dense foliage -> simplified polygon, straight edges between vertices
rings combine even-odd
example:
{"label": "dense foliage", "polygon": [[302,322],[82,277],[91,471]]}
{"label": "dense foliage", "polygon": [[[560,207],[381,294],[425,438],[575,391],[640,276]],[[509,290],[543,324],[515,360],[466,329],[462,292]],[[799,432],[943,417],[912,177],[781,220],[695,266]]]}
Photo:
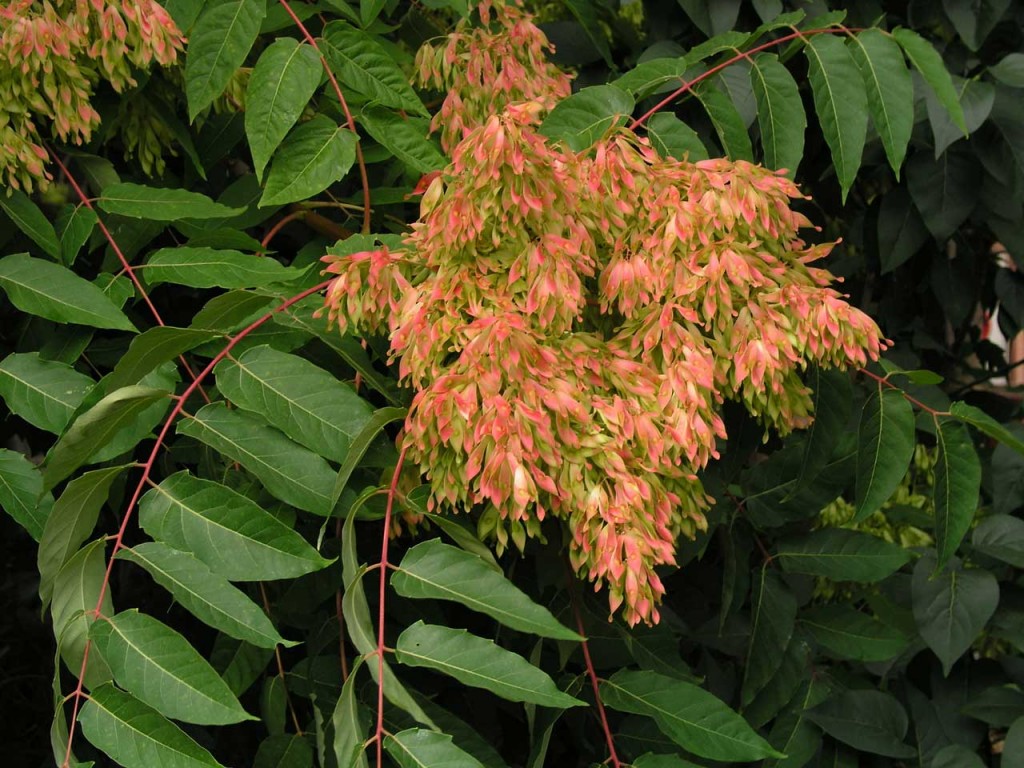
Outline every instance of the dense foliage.
{"label": "dense foliage", "polygon": [[[310,3],[113,0],[19,2],[0,9],[0,179],[0,393],[4,406],[0,483],[10,561],[3,642],[11,716],[26,741],[17,764],[161,766],[547,765],[1024,766],[1023,569],[1024,439],[1017,396],[990,383],[1008,372],[992,333],[1013,337],[1024,322],[1024,296],[1015,270],[997,266],[991,247],[1024,257],[1024,17],[1011,3],[787,3],[764,0],[533,3],[373,0]],[[35,633],[41,603],[53,643]],[[53,659],[52,687],[37,675]]]}

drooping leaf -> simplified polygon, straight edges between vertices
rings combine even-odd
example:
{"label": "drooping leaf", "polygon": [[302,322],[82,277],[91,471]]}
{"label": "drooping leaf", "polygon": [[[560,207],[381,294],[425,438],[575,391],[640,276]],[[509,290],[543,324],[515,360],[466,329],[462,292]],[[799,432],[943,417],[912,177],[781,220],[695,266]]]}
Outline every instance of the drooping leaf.
{"label": "drooping leaf", "polygon": [[961,401],[957,401],[950,404],[949,411],[950,415],[978,429],[983,433],[995,439],[1020,454],[1024,454],[1024,441],[1016,437],[1013,433],[982,410]]}
{"label": "drooping leaf", "polygon": [[151,436],[157,425],[161,422],[171,405],[171,396],[180,379],[178,367],[173,362],[165,362],[140,380],[139,386],[161,390],[166,396],[140,410],[137,416],[116,433],[111,439],[100,447],[89,456],[87,463],[99,463],[115,459],[135,449],[141,441]]}
{"label": "drooping leaf", "polygon": [[824,34],[810,37],[804,48],[809,64],[809,76],[816,109],[826,141],[829,146],[839,182],[844,203],[860,167],[866,136],[867,108],[867,93],[852,54],[840,38]]}
{"label": "drooping leaf", "polygon": [[555,141],[563,141],[573,150],[578,152],[589,148],[613,126],[622,122],[633,111],[634,101],[629,93],[613,85],[590,86],[559,102],[542,123],[540,133]]}
{"label": "drooping leaf", "polygon": [[249,414],[229,409],[224,403],[213,403],[202,407],[192,418],[178,424],[178,432],[198,439],[233,460],[238,462],[257,477],[270,492],[282,500],[299,508],[323,516],[330,515],[332,508],[330,501],[336,474],[321,456],[293,442],[282,433]]}
{"label": "drooping leaf", "polygon": [[198,288],[217,287],[231,289],[260,287],[293,279],[299,276],[299,271],[285,266],[271,257],[246,254],[231,250],[221,250],[205,247],[179,247],[160,249],[149,256],[142,272],[147,283],[152,286],[166,282]]}
{"label": "drooping leaf", "polygon": [[0,284],[13,305],[21,311],[60,323],[72,323],[96,328],[135,331],[135,326],[101,289],[62,266],[47,260],[39,259],[23,254],[13,254],[0,259]]}
{"label": "drooping leaf", "polygon": [[997,580],[991,573],[978,569],[963,569],[955,558],[941,571],[936,573],[936,557],[929,555],[920,559],[914,569],[912,585],[913,611],[920,635],[942,662],[944,673],[948,675],[954,664],[967,650],[981,632],[998,605],[1000,590]]}
{"label": "drooping leaf", "polygon": [[237,0],[209,6],[196,22],[190,34],[185,63],[185,89],[191,122],[224,91],[236,71],[244,62],[257,36],[266,11],[266,0]]}
{"label": "drooping leaf", "polygon": [[609,44],[608,35],[598,12],[598,4],[591,0],[566,0],[565,4],[579,23],[587,37],[609,67],[614,68],[615,64]]}
{"label": "drooping leaf", "polygon": [[779,544],[776,558],[784,570],[793,573],[799,573],[822,577],[837,581],[850,581],[868,583],[881,581],[906,564],[911,559],[911,553],[902,547],[869,534],[843,528],[825,528],[800,537],[785,539]]}
{"label": "drooping leaf", "polygon": [[933,499],[935,511],[935,535],[938,563],[940,567],[954,554],[972,522],[977,509],[981,478],[981,464],[969,434],[963,425],[952,419],[937,417],[935,421],[937,450],[934,474]]}
{"label": "drooping leaf", "polygon": [[270,735],[261,743],[253,762],[253,768],[314,768],[314,753],[308,737],[293,734]]}
{"label": "drooping leaf", "polygon": [[341,20],[329,22],[323,32],[323,50],[334,71],[342,84],[349,87],[382,106],[411,112],[426,117],[430,115],[408,83],[408,79],[388,52],[373,36]]}
{"label": "drooping leaf", "polygon": [[267,667],[274,654],[272,649],[262,648],[235,639],[219,632],[210,655],[210,662],[222,677],[236,696],[240,696],[247,691]]}
{"label": "drooping leaf", "polygon": [[465,631],[437,625],[429,625],[419,621],[408,628],[398,637],[395,653],[396,660],[403,665],[434,669],[455,678],[466,685],[485,689],[507,700],[527,702],[555,708],[583,706],[583,702],[560,691],[548,675],[518,655]]}
{"label": "drooping leaf", "polygon": [[281,637],[264,611],[243,592],[230,584],[226,578],[214,572],[203,562],[189,553],[180,551],[159,542],[146,542],[119,551],[118,558],[127,560],[145,569],[156,582],[168,590],[179,604],[206,624],[236,638],[260,647],[272,648],[279,644],[287,646],[295,644]]}
{"label": "drooping leaf", "polygon": [[358,120],[371,136],[400,160],[409,168],[422,174],[426,174],[444,167],[449,162],[429,138],[429,124],[425,119],[413,117],[404,117],[390,110],[374,107],[364,109]]}
{"label": "drooping leaf", "polygon": [[694,93],[708,114],[726,154],[732,160],[753,161],[753,150],[747,130],[742,118],[730,98],[708,82],[704,82],[694,89]]}
{"label": "drooping leaf", "polygon": [[365,753],[366,728],[362,720],[355,685],[357,673],[365,660],[360,657],[353,666],[343,686],[332,716],[332,723],[334,731],[333,752],[338,768],[364,768],[368,765]]}
{"label": "drooping leaf", "polygon": [[[53,593],[50,610],[54,634],[57,639],[59,654],[68,670],[76,676],[80,673],[90,625],[94,622],[93,613],[98,607],[103,616],[113,615],[113,605],[109,589],[103,591],[102,603],[100,598],[106,570],[105,540],[101,538],[86,545],[71,557],[58,572],[54,580]],[[111,679],[111,672],[102,654],[94,648],[90,653],[86,670],[85,684],[91,689]]]}
{"label": "drooping leaf", "polygon": [[246,93],[245,128],[257,178],[262,179],[263,172],[275,150],[301,115],[319,85],[322,67],[319,57],[314,47],[282,36],[264,50],[252,71]]}
{"label": "drooping leaf", "polygon": [[84,734],[90,742],[125,768],[223,768],[212,755],[157,711],[111,685],[104,685],[92,691],[79,717]]}
{"label": "drooping leaf", "polygon": [[[994,106],[996,91],[992,84],[983,81],[954,78],[954,85],[957,91],[967,130],[971,133],[975,132],[989,117]],[[926,105],[934,140],[934,157],[939,157],[951,143],[964,138],[964,134],[954,122],[932,91],[926,93]]]}
{"label": "drooping leaf", "polygon": [[928,240],[928,230],[905,188],[901,186],[888,192],[881,200],[878,218],[878,237],[879,253],[883,274],[891,272],[912,257]]}
{"label": "drooping leaf", "polygon": [[0,507],[38,542],[44,531],[44,527],[51,515],[52,498],[43,495],[43,483],[41,474],[35,465],[20,453],[6,449],[0,449]]}
{"label": "drooping leaf", "polygon": [[706,35],[710,37],[724,33],[734,28],[739,14],[740,0],[723,0],[713,3],[705,3],[698,0],[678,0],[678,4],[682,7],[693,23]]}
{"label": "drooping leaf", "polygon": [[755,579],[751,589],[751,631],[741,692],[741,702],[745,707],[753,700],[755,695],[770,681],[782,662],[794,629],[797,610],[796,599],[775,572],[766,564]]}
{"label": "drooping leaf", "polygon": [[441,599],[454,601],[485,614],[514,629],[556,639],[580,641],[579,635],[563,626],[547,609],[537,604],[501,574],[496,572],[482,559],[463,550],[445,544],[436,538],[418,544],[407,552],[391,579],[392,586],[401,596],[422,599]]}
{"label": "drooping leaf", "polygon": [[127,464],[95,470],[82,474],[70,482],[56,501],[42,531],[37,558],[37,566],[40,578],[39,591],[44,609],[49,604],[53,591],[54,579],[61,568],[89,537],[95,528],[100,510],[107,501],[111,485],[125,469]]}
{"label": "drooping leaf", "polygon": [[907,471],[915,444],[913,410],[900,391],[891,389],[879,390],[872,394],[862,413],[858,438],[856,496],[856,513],[854,521],[863,520],[877,510],[895,490]]}
{"label": "drooping leaf", "polygon": [[818,477],[832,456],[852,411],[852,385],[849,375],[843,372],[816,367],[808,373],[808,385],[813,391],[814,420],[806,432],[806,439],[799,476],[793,490],[805,487]]}
{"label": "drooping leaf", "polygon": [[417,728],[412,728],[385,737],[384,748],[401,768],[483,768],[482,764],[469,754],[454,744],[451,736],[443,733]]}
{"label": "drooping leaf", "polygon": [[214,337],[214,333],[206,330],[165,326],[156,326],[133,338],[126,353],[118,359],[113,371],[104,381],[107,390],[112,391],[128,385],[136,384],[144,377],[162,364]]}
{"label": "drooping leaf", "polygon": [[260,414],[289,437],[325,457],[340,462],[345,460],[351,441],[368,422],[373,412],[372,407],[349,387],[324,370],[300,357],[262,346],[249,349],[235,360],[225,360],[216,367],[217,384],[223,394],[238,407]]}
{"label": "drooping leaf", "polygon": [[329,509],[335,510],[352,474],[371,445],[383,431],[384,427],[396,421],[404,420],[407,412],[404,408],[387,407],[376,410],[357,436],[353,439],[345,459],[335,477],[331,494]]}
{"label": "drooping leaf", "polygon": [[848,44],[866,88],[868,110],[875,129],[879,135],[891,167],[898,180],[912,132],[914,120],[913,103],[913,82],[899,46],[892,37],[876,29],[866,29],[851,37]]}
{"label": "drooping leaf", "polygon": [[751,59],[750,75],[758,109],[758,120],[765,165],[772,169],[786,169],[789,178],[794,178],[803,153],[806,118],[797,84],[787,69],[774,54],[761,53]]}
{"label": "drooping leaf", "polygon": [[275,156],[268,173],[264,193],[259,203],[261,207],[284,204],[313,197],[345,176],[355,161],[355,149],[359,138],[346,127],[323,115],[318,115],[296,127],[282,143]]}
{"label": "drooping leaf", "polygon": [[831,604],[805,611],[800,616],[800,623],[812,634],[816,641],[832,655],[842,659],[850,659],[868,662],[890,661],[904,651],[909,646],[909,638],[899,630],[889,626],[866,614],[845,605]]}
{"label": "drooping leaf", "polygon": [[[177,221],[183,219],[215,219],[243,214],[244,209],[232,207],[214,201],[203,194],[179,188],[159,188],[130,183],[118,183],[106,186],[97,203],[103,211],[128,217],[160,222]],[[241,0],[246,3],[255,0]]]}
{"label": "drooping leaf", "polygon": [[900,46],[907,57],[932,89],[941,103],[947,110],[957,126],[966,134],[968,132],[960,103],[948,71],[940,55],[930,43],[913,30],[898,27],[892,31],[892,37]]}
{"label": "drooping leaf", "polygon": [[975,550],[1019,568],[1024,568],[1024,521],[1009,515],[994,515],[983,520],[975,527],[972,536],[972,545]]}
{"label": "drooping leaf", "polygon": [[600,692],[605,705],[617,710],[652,717],[662,732],[689,752],[699,756],[722,761],[749,761],[781,755],[751,729],[744,719],[711,694],[696,685],[648,671],[621,670],[600,684]]}
{"label": "drooping leaf", "polygon": [[962,0],[943,0],[942,6],[964,44],[972,51],[978,51],[992,30],[1005,14],[1011,4],[1011,0],[980,0],[976,2],[966,2]]}
{"label": "drooping leaf", "polygon": [[[682,84],[682,78],[691,64],[686,57],[672,57],[652,59],[641,63],[616,79],[611,84],[632,94],[635,99],[639,100],[664,89],[668,86],[678,86]],[[670,113],[657,113],[661,115]]]}
{"label": "drooping leaf", "polygon": [[153,707],[163,715],[186,722],[215,725],[234,723],[254,718],[246,712],[223,680],[183,636],[156,619],[133,609],[94,622],[90,630],[90,637],[109,663],[116,682],[141,701]]}
{"label": "drooping leaf", "polygon": [[123,429],[131,429],[142,412],[151,406],[162,401],[169,406],[168,392],[150,387],[133,385],[116,390],[77,417],[53,448],[49,451],[43,470],[45,488],[51,488],[88,461],[102,448],[115,440]]}
{"label": "drooping leaf", "polygon": [[898,758],[907,758],[915,755],[915,750],[904,742],[909,723],[906,712],[900,703],[891,695],[876,690],[849,690],[829,699],[809,712],[807,716],[833,738],[863,752]]}
{"label": "drooping leaf", "polygon": [[5,195],[0,195],[0,207],[21,231],[40,247],[47,254],[58,260],[62,259],[62,248],[53,226],[36,204],[23,191],[15,189],[9,189]]}
{"label": "drooping leaf", "polygon": [[88,241],[90,236],[98,221],[98,217],[93,209],[83,205],[73,206],[69,205],[64,208],[56,223],[56,233],[60,240],[61,250],[61,260],[64,265],[70,267],[76,259],[81,249]]}
{"label": "drooping leaf", "polygon": [[0,395],[10,411],[34,426],[57,435],[61,434],[95,383],[92,379],[67,365],[41,358],[38,353],[12,353],[0,362]]}
{"label": "drooping leaf", "polygon": [[647,124],[649,140],[662,157],[695,162],[709,158],[707,151],[696,132],[680,120],[676,116],[669,113],[658,113],[651,117]]}
{"label": "drooping leaf", "polygon": [[1016,88],[1024,87],[1024,53],[1009,53],[998,62],[988,68],[989,73],[997,80],[1008,86]]}
{"label": "drooping leaf", "polygon": [[1008,730],[1003,746],[1001,768],[1024,768],[1024,716],[1015,721]]}

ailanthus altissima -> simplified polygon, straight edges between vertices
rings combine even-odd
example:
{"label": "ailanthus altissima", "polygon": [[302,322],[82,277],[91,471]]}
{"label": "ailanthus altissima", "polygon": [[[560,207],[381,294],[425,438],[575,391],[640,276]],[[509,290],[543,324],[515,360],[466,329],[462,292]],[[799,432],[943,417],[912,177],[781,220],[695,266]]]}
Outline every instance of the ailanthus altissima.
{"label": "ailanthus altissima", "polygon": [[387,330],[402,379],[417,390],[400,440],[429,482],[434,506],[453,510],[478,509],[481,529],[504,545],[538,533],[546,517],[562,519],[571,533],[570,561],[578,572],[608,590],[611,611],[621,608],[627,623],[656,622],[663,587],[655,568],[674,563],[675,541],[704,528],[709,499],[697,476],[727,435],[719,410],[726,399],[741,401],[766,427],[784,433],[811,423],[811,400],[799,374],[808,366],[863,366],[886,345],[873,321],[832,290],[833,275],[813,266],[832,246],[807,246],[799,232],[811,223],[790,207],[799,189],[784,176],[745,162],[718,159],[692,163],[660,158],[645,139],[618,127],[582,154],[548,141],[537,130],[541,116],[567,93],[567,79],[542,59],[549,43],[519,8],[487,1],[478,9],[482,25],[470,32],[465,22],[446,44],[419,53],[421,80],[451,88],[437,122],[453,160],[423,195],[420,217],[401,248],[325,258],[334,279],[327,292],[327,311],[342,329]]}

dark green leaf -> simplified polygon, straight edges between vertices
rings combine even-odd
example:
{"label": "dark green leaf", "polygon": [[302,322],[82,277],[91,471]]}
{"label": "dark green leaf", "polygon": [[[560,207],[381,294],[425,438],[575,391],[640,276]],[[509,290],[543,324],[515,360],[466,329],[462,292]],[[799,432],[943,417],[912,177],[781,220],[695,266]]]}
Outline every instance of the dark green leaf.
{"label": "dark green leaf", "polygon": [[936,464],[934,472],[933,500],[935,511],[935,535],[938,563],[940,567],[954,554],[972,522],[978,506],[981,477],[981,465],[968,431],[963,425],[951,418],[936,417],[935,421],[937,447]]}
{"label": "dark green leaf", "polygon": [[841,189],[843,203],[860,167],[865,140],[868,105],[866,90],[853,57],[845,44],[838,37],[824,34],[811,37],[804,48],[809,64],[809,76],[816,109],[826,141],[829,146]]}
{"label": "dark green leaf", "polygon": [[964,570],[956,560],[936,574],[936,558],[930,555],[920,559],[914,569],[912,588],[914,618],[922,638],[941,660],[946,675],[979,635],[998,605],[1000,588],[997,581],[991,573],[981,570]]}
{"label": "dark green leaf", "polygon": [[727,156],[733,160],[753,161],[753,149],[743,120],[729,97],[706,81],[695,89],[694,93],[707,112]]}
{"label": "dark green leaf", "polygon": [[[959,95],[959,99],[968,131],[974,133],[988,118],[995,102],[995,89],[992,84],[976,80],[964,80],[956,77],[954,83]],[[948,113],[940,103],[933,92],[926,93],[926,104],[934,139],[935,157],[939,157],[950,144],[965,137],[963,133],[953,122]]]}
{"label": "dark green leaf", "polygon": [[[106,186],[97,203],[102,210],[127,217],[162,222],[186,219],[213,219],[236,216],[245,209],[232,207],[216,202],[202,194],[179,188],[158,188],[129,183],[119,183]],[[243,0],[250,3],[254,0]]]}
{"label": "dark green leaf", "polygon": [[836,581],[849,581],[872,583],[886,578],[909,561],[911,557],[910,552],[900,546],[868,534],[842,528],[825,528],[803,536],[784,540],[779,544],[776,558],[786,572],[805,574],[827,578]]}
{"label": "dark green leaf", "polygon": [[103,382],[109,392],[138,382],[157,367],[215,336],[213,332],[204,330],[163,326],[156,326],[133,338],[128,350],[118,361],[112,373]]}
{"label": "dark green leaf", "polygon": [[436,146],[428,137],[430,131],[428,121],[414,117],[404,117],[392,111],[376,107],[363,109],[358,121],[376,141],[387,149],[412,170],[424,174],[446,167],[448,161]]}
{"label": "dark green leaf", "polygon": [[320,58],[313,47],[284,36],[278,39],[264,50],[252,71],[246,93],[245,128],[257,178],[262,179],[263,172],[275,150],[299,118],[319,85],[322,69]]}
{"label": "dark green leaf", "polygon": [[890,272],[911,258],[928,240],[928,230],[905,188],[901,186],[887,193],[881,200],[878,218],[878,237],[879,253],[883,274]]}
{"label": "dark green leaf", "polygon": [[1017,568],[1024,568],[1024,521],[1009,515],[994,515],[981,521],[974,530],[972,536],[972,546],[978,551],[1012,565]]}
{"label": "dark green leaf", "polygon": [[835,604],[811,609],[801,614],[800,622],[813,635],[815,640],[833,656],[843,659],[850,659],[868,662],[879,662],[888,661],[900,655],[909,645],[909,639],[902,632],[848,606]]}
{"label": "dark green leaf", "polygon": [[52,499],[47,495],[44,499],[42,476],[37,467],[23,455],[15,451],[0,448],[0,507],[36,540],[40,540],[51,512]]}
{"label": "dark green leaf", "polygon": [[418,544],[407,552],[391,579],[392,586],[401,596],[420,599],[441,599],[454,601],[485,614],[514,629],[556,639],[580,641],[579,635],[560,624],[548,610],[534,602],[503,575],[494,571],[485,561],[475,555],[445,544],[435,538]]}
{"label": "dark green leaf", "polygon": [[940,750],[935,755],[930,764],[930,768],[985,768],[985,765],[977,753],[959,744],[951,744]]}
{"label": "dark green leaf", "polygon": [[155,710],[111,685],[104,685],[92,691],[81,713],[80,720],[84,735],[98,748],[126,768],[224,768],[211,755],[176,726]]}
{"label": "dark green leaf", "polygon": [[56,223],[56,232],[61,242],[61,261],[67,266],[71,266],[76,259],[82,247],[87,243],[92,232],[99,219],[94,210],[84,205],[72,206],[68,205],[64,207]]}
{"label": "dark green leaf", "polygon": [[300,735],[281,734],[269,736],[261,743],[254,759],[253,768],[314,768],[314,754],[308,738]]}
{"label": "dark green leaf", "polygon": [[334,480],[331,493],[329,509],[335,510],[352,473],[359,464],[366,452],[387,425],[405,418],[407,411],[403,408],[386,407],[376,410],[358,435],[353,439],[347,455]]}
{"label": "dark green leaf", "polygon": [[816,366],[809,372],[807,383],[813,392],[814,420],[806,432],[806,439],[800,473],[793,491],[806,487],[817,478],[831,458],[849,420],[852,409],[852,383],[847,373],[831,369],[823,369]]}
{"label": "dark green leaf", "polygon": [[972,51],[978,51],[991,31],[1005,14],[1011,4],[1011,0],[943,0],[942,4],[946,14],[966,46]]}
{"label": "dark green leaf", "polygon": [[343,686],[332,716],[332,723],[334,731],[333,752],[338,768],[366,768],[368,763],[365,754],[366,728],[362,721],[359,704],[356,694],[356,677],[364,659],[358,658]]}
{"label": "dark green leaf", "polygon": [[967,129],[962,109],[950,76],[940,55],[931,44],[917,33],[909,29],[899,27],[892,31],[892,36],[914,66],[921,74],[960,129],[966,134]]}
{"label": "dark green leaf", "polygon": [[961,710],[964,715],[981,721],[995,728],[1007,728],[1024,715],[1024,693],[1015,685],[998,685],[989,687],[979,693],[973,694],[968,702]]}
{"label": "dark green leaf", "polygon": [[356,134],[323,115],[318,115],[297,127],[287,137],[276,154],[267,176],[265,191],[259,203],[261,207],[284,204],[310,198],[318,194],[345,176],[356,159],[355,151],[358,140]]}
{"label": "dark green leaf", "polygon": [[148,258],[143,271],[147,283],[153,286],[165,282],[199,288],[219,287],[224,288],[239,288],[260,287],[293,279],[299,276],[299,271],[285,266],[271,257],[246,254],[230,250],[217,250],[205,247],[179,247],[159,249]]}
{"label": "dark green leaf", "polygon": [[899,758],[913,757],[915,750],[903,742],[909,726],[906,712],[900,703],[890,695],[875,690],[850,690],[831,698],[808,713],[808,717],[829,735],[841,742],[863,752]]}
{"label": "dark green leaf", "polygon": [[913,410],[900,391],[881,388],[871,396],[862,413],[859,431],[857,461],[856,506],[855,521],[861,521],[876,511],[891,495],[896,489],[907,471],[913,452],[915,443]]}
{"label": "dark green leaf", "polygon": [[198,114],[222,94],[239,67],[243,64],[257,36],[266,11],[266,0],[238,0],[209,6],[196,22],[190,34],[185,63],[185,90],[188,103],[190,120],[194,121]]}
{"label": "dark green leaf", "polygon": [[[691,64],[686,57],[675,57],[673,58],[660,58],[644,61],[615,80],[611,84],[632,94],[635,99],[640,100],[652,94],[666,89],[666,86],[676,87],[682,84],[684,75]],[[667,115],[671,113],[659,113],[654,116]]]}
{"label": "dark green leaf", "polygon": [[540,132],[551,140],[563,141],[574,151],[582,151],[590,147],[614,125],[619,124],[631,114],[635,103],[629,93],[613,85],[587,87],[558,103],[541,124]]}
{"label": "dark green leaf", "polygon": [[615,68],[615,64],[609,44],[608,34],[598,14],[599,5],[593,0],[565,0],[565,3],[581,26],[589,39],[609,67]]}
{"label": "dark green leaf", "polygon": [[22,191],[15,189],[8,189],[5,194],[0,194],[0,207],[21,231],[40,247],[44,252],[58,260],[62,259],[62,248],[53,226],[36,204]]}
{"label": "dark green leaf", "polygon": [[13,254],[0,259],[0,285],[6,292],[12,304],[21,311],[61,323],[72,323],[97,328],[136,331],[135,326],[101,289],[65,268],[50,261],[34,258],[24,254]]}
{"label": "dark green leaf", "polygon": [[730,709],[719,699],[695,685],[647,671],[639,672],[622,670],[601,683],[600,690],[605,705],[614,709],[652,717],[664,733],[686,750],[696,755],[722,761],[748,761],[781,755],[751,729],[743,718]]}
{"label": "dark green leaf", "polygon": [[774,54],[761,53],[752,58],[750,76],[757,103],[761,139],[765,165],[772,169],[785,169],[790,178],[794,177],[803,154],[806,118],[797,84],[790,73]]}
{"label": "dark green leaf", "polygon": [[518,655],[465,631],[437,625],[429,625],[419,621],[404,631],[398,638],[395,653],[396,660],[404,665],[434,669],[455,678],[466,685],[485,689],[507,700],[527,702],[555,708],[562,708],[585,705],[581,701],[560,691],[548,675]]}
{"label": "dark green leaf", "polygon": [[773,677],[783,660],[784,654],[794,630],[797,607],[796,599],[775,572],[766,564],[762,568],[752,587],[751,602],[751,629],[745,669],[741,691],[741,704],[747,706],[754,697]]}
{"label": "dark green leaf", "polygon": [[94,384],[92,379],[67,365],[43,359],[34,353],[13,353],[0,362],[0,394],[9,410],[37,428],[59,435],[64,430]]}
{"label": "dark green leaf", "polygon": [[218,634],[210,655],[211,663],[228,685],[236,696],[240,696],[249,689],[266,668],[274,654],[272,649],[262,648],[240,641],[223,634]]}
{"label": "dark green leaf", "polygon": [[1005,56],[997,63],[989,67],[988,71],[993,77],[1008,86],[1015,88],[1024,88],[1024,53],[1010,53]]}
{"label": "dark green leaf", "polygon": [[1013,723],[1008,731],[1004,742],[1001,763],[1001,768],[1024,768],[1024,718],[1020,718]]}

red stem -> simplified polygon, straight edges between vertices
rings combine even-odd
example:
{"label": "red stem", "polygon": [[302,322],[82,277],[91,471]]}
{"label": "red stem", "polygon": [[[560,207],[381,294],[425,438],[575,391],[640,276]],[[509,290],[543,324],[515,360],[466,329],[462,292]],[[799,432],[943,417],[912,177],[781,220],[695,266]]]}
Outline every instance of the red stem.
{"label": "red stem", "polygon": [[[46,151],[65,177],[83,204],[96,215],[98,225],[121,264],[124,272],[126,272],[149,309],[156,323],[160,326],[166,326],[159,312],[156,308],[128,260],[93,205],[91,201],[55,151],[46,146]],[[190,377],[195,381],[196,376],[183,354],[177,357]],[[201,386],[199,390],[206,403],[210,402],[209,398]]]}
{"label": "red stem", "polygon": [[389,489],[385,515],[381,549],[379,591],[377,654],[378,664],[377,719],[374,739],[376,743],[376,758],[377,768],[383,768],[382,746],[384,727],[384,661],[385,645],[384,641],[386,586],[391,520],[394,501],[397,494],[397,487],[405,459],[407,447],[402,447],[392,477]]}
{"label": "red stem", "polygon": [[305,210],[302,209],[293,211],[285,216],[273,225],[266,235],[261,243],[262,248],[266,251],[275,236],[286,226],[293,221],[304,218],[309,213]]}
{"label": "red stem", "polygon": [[899,392],[903,397],[907,401],[921,410],[928,413],[934,417],[948,415],[948,412],[936,410],[911,396],[891,382],[888,378],[880,376],[862,367],[859,372],[877,382],[881,388],[883,385]]}
{"label": "red stem", "polygon": [[[187,400],[200,386],[201,382],[221,360],[228,356],[234,347],[247,336],[268,321],[275,314],[284,310],[305,298],[325,288],[331,281],[325,281],[289,298],[256,320],[229,340],[225,346],[206,366],[176,400],[175,404],[163,425],[147,460],[141,465],[143,472],[134,490],[114,540],[114,547],[109,558],[96,605],[92,612],[93,617],[98,617],[108,588],[116,554],[123,546],[123,540],[136,505],[150,479],[150,474],[172,424],[181,413]],[[76,688],[72,695],[74,699],[72,716],[69,726],[68,744],[62,768],[69,768],[73,741],[81,699],[84,695],[83,690],[91,643],[87,639],[84,651]]]}
{"label": "red stem", "polygon": [[[301,32],[308,43],[312,46],[319,56],[324,70],[332,85],[346,118],[348,127],[354,134],[358,134],[355,122],[339,84],[320,48],[308,29],[293,11],[287,0],[279,0],[281,4],[294,23]],[[361,178],[364,204],[363,221],[363,233],[369,233],[371,228],[371,195],[367,169],[361,148],[361,144],[357,142],[355,146],[355,152]]]}

